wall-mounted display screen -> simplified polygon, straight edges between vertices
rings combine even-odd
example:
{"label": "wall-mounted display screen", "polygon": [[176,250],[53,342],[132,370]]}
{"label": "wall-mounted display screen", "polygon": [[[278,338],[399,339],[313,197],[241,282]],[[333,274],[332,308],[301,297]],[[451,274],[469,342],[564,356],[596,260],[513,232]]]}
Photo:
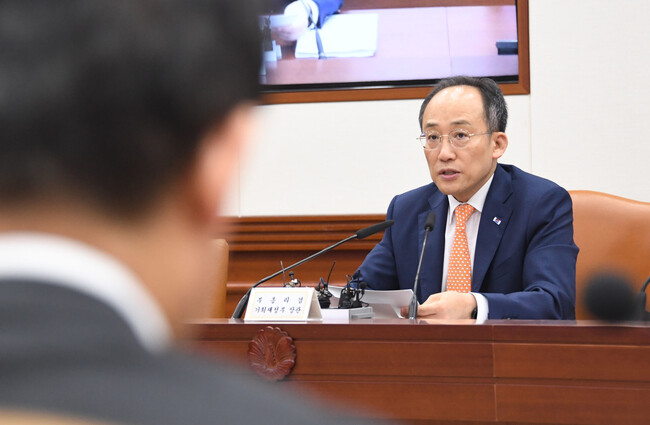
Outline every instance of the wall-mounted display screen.
{"label": "wall-mounted display screen", "polygon": [[[309,0],[290,1],[269,0],[268,15],[261,19],[265,36],[264,49],[264,63],[259,78],[265,93],[277,93],[299,91],[429,86],[439,79],[454,75],[486,76],[504,83],[517,83],[520,78],[520,64],[517,5],[516,0],[472,1]],[[309,17],[318,19],[310,25]],[[301,28],[305,19],[309,27]]]}

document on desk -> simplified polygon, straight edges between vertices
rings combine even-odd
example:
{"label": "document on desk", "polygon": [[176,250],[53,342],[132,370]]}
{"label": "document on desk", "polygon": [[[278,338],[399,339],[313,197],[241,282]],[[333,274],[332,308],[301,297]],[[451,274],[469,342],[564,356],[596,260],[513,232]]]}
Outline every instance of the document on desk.
{"label": "document on desk", "polygon": [[[321,39],[324,56],[330,58],[359,57],[370,57],[374,55],[377,49],[378,31],[378,14],[370,13],[349,13],[331,16],[318,31]],[[296,45],[295,58],[319,58],[319,52],[316,37],[316,30],[311,30],[299,38]]]}
{"label": "document on desk", "polygon": [[[374,309],[376,318],[391,318],[400,317],[400,307],[408,307],[413,295],[412,289],[394,290],[376,290],[366,289],[361,299],[365,303],[369,304]],[[330,285],[328,288],[334,297],[340,298],[342,287],[334,286]]]}

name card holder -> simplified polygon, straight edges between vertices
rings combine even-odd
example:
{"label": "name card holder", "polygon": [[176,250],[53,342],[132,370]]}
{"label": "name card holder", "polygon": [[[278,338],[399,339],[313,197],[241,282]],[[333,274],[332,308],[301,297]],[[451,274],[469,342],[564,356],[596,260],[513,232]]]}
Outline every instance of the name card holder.
{"label": "name card holder", "polygon": [[314,288],[306,287],[292,288],[280,287],[278,288],[254,288],[251,293],[244,320],[249,321],[295,321],[322,320],[322,315],[318,301],[317,295]]}

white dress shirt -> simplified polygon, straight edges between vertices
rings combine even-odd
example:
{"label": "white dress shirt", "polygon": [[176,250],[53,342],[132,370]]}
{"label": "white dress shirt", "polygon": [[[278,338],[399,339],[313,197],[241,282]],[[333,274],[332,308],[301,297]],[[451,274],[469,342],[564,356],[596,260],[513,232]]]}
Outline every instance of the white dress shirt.
{"label": "white dress shirt", "polygon": [[171,340],[171,329],[159,306],[133,273],[117,260],[102,252],[78,241],[48,234],[15,232],[0,234],[0,279],[20,278],[34,280],[75,290],[97,299],[110,307],[124,319],[142,345],[152,352],[160,352],[169,347]]}
{"label": "white dress shirt", "polygon": [[[470,216],[466,224],[466,232],[470,257],[472,278],[473,278],[475,251],[481,215],[487,195],[494,176],[493,174],[486,183],[471,197],[467,203],[472,206],[475,210]],[[451,195],[448,195],[449,208],[446,223],[444,257],[442,283],[441,291],[446,291],[447,285],[447,278],[450,253],[452,248],[456,227],[455,208],[462,204]],[[483,323],[487,318],[489,310],[487,299],[481,294],[472,292],[477,304],[477,323]]]}

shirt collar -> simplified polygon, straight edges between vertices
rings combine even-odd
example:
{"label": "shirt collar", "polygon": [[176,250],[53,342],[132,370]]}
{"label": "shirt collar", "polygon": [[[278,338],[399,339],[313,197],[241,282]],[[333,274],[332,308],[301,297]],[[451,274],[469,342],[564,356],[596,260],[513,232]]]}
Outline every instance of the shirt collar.
{"label": "shirt collar", "polygon": [[[472,206],[478,213],[482,212],[487,195],[493,179],[494,177],[494,172],[488,180],[466,203]],[[453,213],[458,205],[461,205],[462,203],[458,201],[455,197],[451,195],[447,195],[449,204],[449,212]]]}
{"label": "shirt collar", "polygon": [[0,278],[28,278],[38,280],[44,283],[73,289],[100,300],[117,312],[127,323],[143,346],[153,352],[160,352],[169,347],[171,339],[171,329],[160,308],[134,274],[121,263],[112,257],[94,248],[75,240],[57,236],[33,233],[0,233]]}

